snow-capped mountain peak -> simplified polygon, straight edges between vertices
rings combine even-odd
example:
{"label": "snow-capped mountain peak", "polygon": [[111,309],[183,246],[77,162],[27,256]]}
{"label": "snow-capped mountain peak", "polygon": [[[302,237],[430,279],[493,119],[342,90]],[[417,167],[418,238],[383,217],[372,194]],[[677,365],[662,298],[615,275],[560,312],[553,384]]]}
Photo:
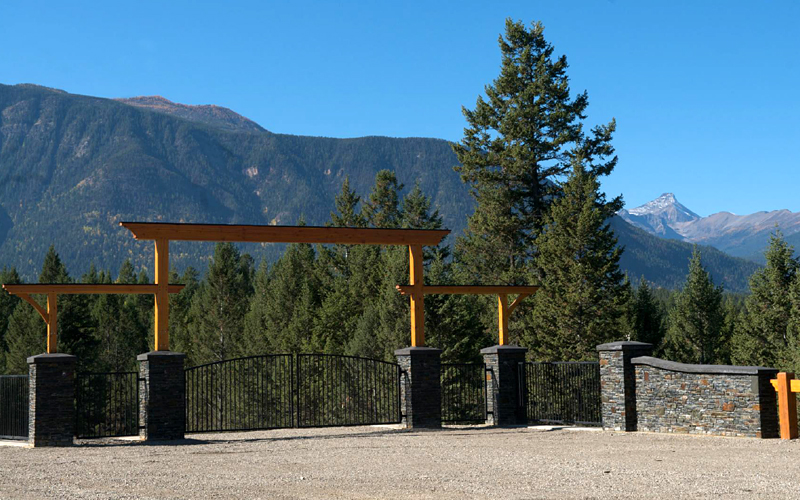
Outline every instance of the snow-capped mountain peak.
{"label": "snow-capped mountain peak", "polygon": [[635,216],[658,215],[667,215],[671,222],[686,222],[691,220],[695,220],[700,218],[697,214],[693,212],[679,202],[673,193],[665,193],[656,199],[638,207],[628,210],[627,213]]}

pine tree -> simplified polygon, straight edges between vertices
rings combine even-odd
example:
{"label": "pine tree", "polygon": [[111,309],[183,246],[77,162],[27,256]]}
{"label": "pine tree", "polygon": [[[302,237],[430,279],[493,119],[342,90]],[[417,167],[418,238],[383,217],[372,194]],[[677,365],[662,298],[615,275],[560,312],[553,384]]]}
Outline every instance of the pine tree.
{"label": "pine tree", "polygon": [[331,225],[337,227],[363,227],[367,224],[358,208],[360,198],[354,191],[350,189],[349,176],[343,182],[341,192],[335,197],[335,205],[336,211],[331,213]]}
{"label": "pine tree", "polygon": [[399,195],[403,188],[403,184],[399,183],[394,172],[387,170],[381,170],[376,175],[375,184],[367,200],[364,204],[363,211],[364,216],[367,222],[374,227],[383,228],[392,228],[399,227],[400,222]]}
{"label": "pine tree", "polygon": [[669,311],[668,324],[664,353],[667,358],[677,362],[711,364],[724,362],[724,354],[721,352],[725,342],[725,317],[722,305],[723,288],[715,286],[709,274],[702,266],[700,251],[695,247],[689,266],[689,272],[685,286],[676,296],[675,306]]}
{"label": "pine tree", "polygon": [[180,278],[174,269],[170,275],[170,282],[184,284],[184,288],[180,293],[170,296],[170,313],[169,326],[170,342],[174,351],[186,353],[188,359],[195,359],[194,350],[194,337],[190,321],[190,311],[193,298],[200,286],[198,273],[193,267],[188,266]]}
{"label": "pine tree", "polygon": [[[0,374],[5,373],[5,354],[7,347],[5,336],[10,318],[14,310],[21,300],[17,297],[4,292],[0,292]],[[15,268],[7,268],[5,265],[0,272],[0,284],[17,284],[21,282],[20,278]]]}
{"label": "pine tree", "polygon": [[[591,174],[597,176],[610,174],[618,160],[610,143],[616,122],[593,128],[589,136],[584,133],[583,126],[588,100],[586,92],[571,98],[566,57],[553,58],[554,48],[545,40],[541,23],[534,23],[529,31],[522,22],[514,22],[508,19],[504,35],[499,38],[502,61],[501,73],[496,80],[485,88],[486,98],[479,97],[474,110],[462,109],[468,123],[461,142],[452,146],[462,166],[455,167],[478,203],[475,212],[469,219],[467,234],[456,243],[462,262],[475,282],[485,284],[522,284],[526,282],[527,264],[535,254],[535,240],[542,227],[550,202],[561,192],[557,181],[570,171],[572,158],[580,157]],[[620,209],[620,199],[609,202]]]}
{"label": "pine tree", "polygon": [[788,329],[792,307],[790,290],[797,277],[800,263],[794,255],[794,248],[785,241],[781,232],[777,230],[771,237],[769,246],[765,253],[767,265],[754,273],[750,279],[750,293],[745,302],[746,312],[738,323],[733,339],[732,358],[735,364],[766,366],[782,368],[790,364]]}
{"label": "pine tree", "polygon": [[655,298],[649,283],[642,277],[639,284],[632,297],[633,320],[631,340],[650,343],[654,345],[656,349],[659,349],[665,334],[665,313],[658,301]]}
{"label": "pine tree", "polygon": [[229,359],[246,354],[246,347],[244,337],[244,318],[247,312],[252,292],[250,261],[246,256],[242,256],[236,247],[229,243],[218,243],[208,269],[206,279],[199,288],[192,301],[190,312],[190,323],[195,335],[196,340],[193,351],[194,359],[189,360],[191,364],[196,364]]}
{"label": "pine tree", "polygon": [[594,356],[596,345],[620,337],[620,323],[625,314],[629,293],[629,286],[618,266],[622,250],[606,220],[614,214],[600,192],[597,178],[576,162],[573,172],[563,187],[565,193],[553,203],[545,221],[545,228],[537,242],[539,249],[535,265],[541,270],[541,289],[534,297],[534,307],[526,339],[534,357],[544,360],[577,360]]}

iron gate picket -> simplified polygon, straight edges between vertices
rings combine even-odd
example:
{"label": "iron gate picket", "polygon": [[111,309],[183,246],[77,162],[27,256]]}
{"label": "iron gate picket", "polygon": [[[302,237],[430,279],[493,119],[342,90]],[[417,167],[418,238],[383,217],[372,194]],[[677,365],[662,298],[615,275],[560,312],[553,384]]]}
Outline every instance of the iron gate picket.
{"label": "iron gate picket", "polygon": [[400,368],[398,364],[367,358],[349,356],[318,354],[300,354],[296,355],[264,355],[220,361],[186,369],[186,433],[261,430],[280,428],[389,424],[400,422]]}
{"label": "iron gate picket", "polygon": [[442,423],[467,424],[485,423],[487,414],[486,377],[486,366],[482,363],[441,363],[441,383]]}
{"label": "iron gate picket", "polygon": [[590,425],[601,425],[600,371],[598,362],[566,362],[532,363],[520,363],[520,391],[527,391],[526,415],[529,423],[544,423]]}
{"label": "iron gate picket", "polygon": [[29,379],[28,375],[1,375],[0,380],[0,439],[27,439],[29,435]]}
{"label": "iron gate picket", "polygon": [[186,369],[186,432],[207,432],[259,430],[292,427],[294,419],[293,387],[294,383],[294,363],[292,355],[261,355],[234,359],[211,363]]}
{"label": "iron gate picket", "polygon": [[139,399],[138,372],[86,373],[76,373],[75,380],[76,406],[76,437],[85,439],[139,435]]}

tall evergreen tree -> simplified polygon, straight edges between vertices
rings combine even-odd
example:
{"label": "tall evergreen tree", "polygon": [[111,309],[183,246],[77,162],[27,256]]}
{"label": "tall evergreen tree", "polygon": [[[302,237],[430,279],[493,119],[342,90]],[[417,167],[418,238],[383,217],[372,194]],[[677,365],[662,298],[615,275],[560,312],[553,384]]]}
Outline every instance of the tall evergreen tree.
{"label": "tall evergreen tree", "polygon": [[393,171],[387,170],[381,170],[376,175],[375,183],[369,196],[364,204],[363,211],[364,216],[367,222],[374,227],[385,228],[390,228],[399,227],[400,222],[399,195],[404,186],[398,182],[396,175]]}
{"label": "tall evergreen tree", "polygon": [[[452,146],[462,166],[455,167],[477,201],[475,213],[469,218],[467,234],[458,240],[459,254],[474,281],[485,284],[523,284],[526,280],[526,265],[535,253],[535,241],[550,203],[560,192],[558,180],[570,171],[572,159],[580,157],[588,171],[596,176],[610,174],[617,161],[611,142],[616,122],[596,127],[587,136],[583,127],[588,100],[586,92],[571,97],[565,56],[554,58],[554,47],[544,39],[544,27],[537,21],[528,30],[524,24],[509,19],[499,40],[502,59],[500,76],[485,88],[486,98],[479,97],[474,110],[462,109],[468,123],[462,141]],[[619,209],[620,199],[612,202]]]}
{"label": "tall evergreen tree", "polygon": [[196,341],[193,350],[194,359],[189,359],[192,364],[224,360],[243,355],[247,352],[244,337],[244,318],[248,309],[252,291],[250,261],[249,256],[243,256],[235,246],[229,243],[217,243],[206,277],[194,297],[189,314],[191,326],[195,333]]}
{"label": "tall evergreen tree", "polygon": [[796,376],[800,376],[800,276],[797,276],[793,282],[790,289],[790,297],[791,305],[789,322],[787,330],[787,342],[788,348],[787,365],[785,369],[790,370],[795,373]]}
{"label": "tall evergreen tree", "polygon": [[170,342],[174,351],[186,353],[188,359],[192,360],[196,358],[194,351],[195,344],[191,321],[190,311],[193,298],[200,286],[199,274],[193,267],[189,266],[184,271],[183,275],[178,277],[177,271],[170,271],[170,282],[184,284],[184,288],[180,293],[170,296],[170,311],[169,326]]}
{"label": "tall evergreen tree", "polygon": [[[10,318],[14,310],[21,300],[17,297],[4,292],[0,292],[0,374],[5,373],[5,354],[7,347],[5,336]],[[15,268],[7,268],[5,265],[0,272],[0,284],[18,284],[21,280]]]}
{"label": "tall evergreen tree", "polygon": [[765,253],[767,265],[753,274],[750,280],[750,294],[745,301],[745,313],[737,324],[732,343],[732,358],[735,364],[768,366],[782,368],[790,364],[788,329],[792,306],[790,290],[797,277],[800,264],[794,254],[794,248],[785,241],[781,232],[777,230],[771,237],[769,246]]}
{"label": "tall evergreen tree", "polygon": [[676,296],[675,305],[669,312],[667,333],[664,352],[666,357],[674,361],[689,363],[711,364],[725,362],[723,348],[725,341],[725,317],[722,305],[723,288],[715,286],[709,274],[702,266],[700,251],[695,247],[689,266],[689,272],[685,286]]}
{"label": "tall evergreen tree", "polygon": [[536,265],[541,271],[541,289],[534,297],[534,306],[526,341],[534,357],[544,360],[567,360],[584,359],[594,355],[596,345],[620,337],[620,326],[627,307],[629,286],[618,266],[622,250],[606,220],[614,214],[599,189],[598,178],[576,162],[572,174],[563,186],[564,192],[552,205],[544,224],[545,228],[539,238]]}
{"label": "tall evergreen tree", "polygon": [[665,313],[660,304],[653,295],[652,289],[647,280],[642,277],[639,284],[632,297],[632,307],[633,311],[632,332],[631,340],[650,343],[654,345],[658,351],[665,335]]}

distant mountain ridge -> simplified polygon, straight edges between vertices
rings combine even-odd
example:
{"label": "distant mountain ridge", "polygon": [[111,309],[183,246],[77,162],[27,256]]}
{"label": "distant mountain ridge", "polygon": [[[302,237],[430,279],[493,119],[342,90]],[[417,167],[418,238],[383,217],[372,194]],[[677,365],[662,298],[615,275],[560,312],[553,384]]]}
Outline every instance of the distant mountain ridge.
{"label": "distant mountain ridge", "polygon": [[[242,115],[231,124],[222,108],[185,106],[159,98],[141,98],[136,104],[75,94],[33,85],[0,86],[0,265],[15,266],[27,281],[35,281],[47,248],[53,243],[74,277],[87,271],[91,263],[115,273],[126,258],[152,275],[152,249],[149,243],[136,241],[117,225],[122,220],[254,224],[295,224],[302,215],[308,224],[319,225],[328,221],[345,176],[359,195],[366,195],[374,184],[375,174],[382,169],[392,169],[409,191],[417,181],[443,216],[445,226],[453,231],[451,239],[461,234],[474,205],[467,188],[453,168],[458,162],[449,142],[440,139],[371,137],[339,139],[285,135],[254,129]],[[659,238],[616,217],[611,222],[623,247],[622,267],[634,281],[643,276],[660,287],[678,287],[685,280],[692,244]],[[710,248],[704,250],[704,259],[717,282],[736,292],[746,290],[748,276],[758,266]],[[212,244],[175,242],[171,248],[171,264],[179,271],[190,264],[203,271],[213,250]],[[242,248],[258,259],[273,259],[282,253],[282,246],[249,244]]]}
{"label": "distant mountain ridge", "polygon": [[800,242],[800,213],[794,213],[788,210],[765,211],[747,215],[736,215],[729,212],[719,212],[706,217],[700,217],[680,203],[673,194],[667,193],[654,200],[631,210],[621,210],[618,215],[631,224],[652,234],[671,239],[711,246],[734,256],[745,258],[754,262],[763,263],[763,252],[767,245],[771,234],[780,229],[789,242]]}
{"label": "distant mountain ridge", "polygon": [[224,130],[246,132],[267,132],[267,130],[251,120],[227,108],[214,105],[187,105],[173,102],[161,96],[141,96],[129,98],[118,98],[114,100],[130,105],[145,108],[175,116],[200,123],[204,123]]}

